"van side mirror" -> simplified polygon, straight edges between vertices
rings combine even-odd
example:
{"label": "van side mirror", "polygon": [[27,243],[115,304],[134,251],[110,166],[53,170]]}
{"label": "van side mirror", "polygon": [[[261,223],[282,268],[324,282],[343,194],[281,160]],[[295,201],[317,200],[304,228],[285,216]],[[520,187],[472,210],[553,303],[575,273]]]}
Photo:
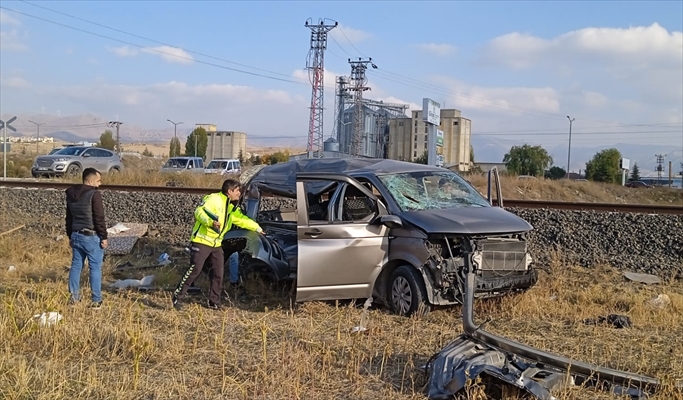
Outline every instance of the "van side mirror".
{"label": "van side mirror", "polygon": [[401,219],[397,216],[393,215],[382,215],[379,222],[384,225],[390,229],[395,229],[399,228],[403,226]]}

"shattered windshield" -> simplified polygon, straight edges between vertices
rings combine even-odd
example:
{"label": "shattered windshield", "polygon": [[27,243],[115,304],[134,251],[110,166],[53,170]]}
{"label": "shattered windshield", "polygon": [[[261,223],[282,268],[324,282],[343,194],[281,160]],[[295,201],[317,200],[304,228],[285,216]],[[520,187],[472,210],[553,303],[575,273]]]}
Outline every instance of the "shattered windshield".
{"label": "shattered windshield", "polygon": [[402,211],[410,211],[444,209],[463,207],[489,207],[487,200],[474,188],[458,175],[449,171],[438,172],[432,171],[417,171],[407,173],[380,175],[378,177],[386,187]]}

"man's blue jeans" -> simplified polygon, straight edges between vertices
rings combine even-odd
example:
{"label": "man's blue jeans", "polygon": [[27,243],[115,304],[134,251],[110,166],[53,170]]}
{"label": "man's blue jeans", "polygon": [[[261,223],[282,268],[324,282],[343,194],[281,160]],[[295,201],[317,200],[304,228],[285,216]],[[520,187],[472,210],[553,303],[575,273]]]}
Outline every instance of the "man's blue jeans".
{"label": "man's blue jeans", "polygon": [[102,285],[102,267],[104,252],[100,244],[101,240],[98,235],[90,236],[84,235],[74,231],[71,236],[70,241],[73,253],[71,267],[69,273],[69,278],[68,287],[73,300],[80,301],[80,296],[79,292],[80,286],[80,278],[85,259],[87,258],[89,266],[90,286],[92,294],[92,302],[98,302],[102,301],[101,285]]}
{"label": "man's blue jeans", "polygon": [[238,269],[239,267],[239,257],[238,252],[234,252],[229,256],[228,263],[229,261],[230,281],[232,283],[238,283],[239,281]]}

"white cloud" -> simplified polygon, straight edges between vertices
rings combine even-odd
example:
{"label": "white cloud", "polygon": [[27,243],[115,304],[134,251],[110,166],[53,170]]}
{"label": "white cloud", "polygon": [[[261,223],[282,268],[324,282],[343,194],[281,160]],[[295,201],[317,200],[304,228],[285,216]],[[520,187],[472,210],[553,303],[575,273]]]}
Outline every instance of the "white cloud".
{"label": "white cloud", "polygon": [[0,86],[15,89],[23,89],[31,87],[31,84],[26,80],[20,77],[15,76],[7,79],[3,79],[0,83]]}
{"label": "white cloud", "polygon": [[23,51],[27,50],[27,46],[22,43],[16,30],[14,29],[10,31],[0,31],[0,50],[5,51]]}
{"label": "white cloud", "polygon": [[154,55],[159,57],[163,60],[170,63],[188,64],[193,62],[193,57],[183,49],[169,46],[161,46],[139,49],[127,46],[120,46],[122,47],[106,48],[111,52],[121,57],[135,57],[141,53]]}
{"label": "white cloud", "polygon": [[0,10],[0,25],[11,25],[20,26],[21,22],[17,19],[13,17],[9,14],[3,10]]}
{"label": "white cloud", "polygon": [[100,62],[96,59],[91,57],[86,60],[86,64],[87,63],[91,65],[98,65],[99,63]]}
{"label": "white cloud", "polygon": [[[332,37],[342,47],[352,54],[357,53],[357,52],[353,47],[371,38],[371,34],[363,30],[352,28],[346,25],[340,24],[338,26],[330,31],[328,35]],[[350,42],[354,45],[352,46],[349,42]]]}
{"label": "white cloud", "polygon": [[208,102],[219,103],[223,106],[242,104],[253,104],[262,101],[267,101],[282,104],[290,104],[294,101],[287,92],[271,90],[261,90],[246,86],[223,84],[190,85],[182,82],[171,81],[143,86],[119,85],[100,83],[92,85],[83,85],[47,88],[43,90],[47,95],[59,95],[78,101],[111,103],[113,105],[144,106],[159,106],[165,103],[172,105],[203,104]]}
{"label": "white cloud", "polygon": [[188,64],[193,62],[192,56],[184,50],[180,48],[173,47],[167,46],[156,46],[158,47],[145,48],[140,51],[144,53],[156,55],[161,57],[165,61],[171,63]]}
{"label": "white cloud", "polygon": [[450,44],[444,43],[439,44],[435,43],[429,43],[425,44],[421,44],[417,45],[420,49],[424,51],[441,57],[446,56],[453,54],[457,51],[456,47]]}
{"label": "white cloud", "polygon": [[600,107],[605,106],[608,102],[607,97],[597,92],[588,91],[583,94],[584,100],[587,105],[591,107]]}
{"label": "white cloud", "polygon": [[122,46],[120,47],[114,47],[116,48],[107,47],[107,50],[121,57],[132,57],[138,55],[139,53],[138,49],[127,46]]}
{"label": "white cloud", "polygon": [[598,59],[610,62],[630,61],[637,67],[654,63],[667,63],[680,66],[683,58],[683,32],[669,32],[658,24],[654,22],[652,25],[626,28],[585,28],[563,34],[552,39],[546,39],[522,33],[515,32],[500,36],[492,40],[485,48],[484,59],[489,62],[519,68],[529,67],[541,63],[561,64],[567,62],[583,62]]}
{"label": "white cloud", "polygon": [[560,109],[560,95],[553,87],[484,87],[468,84],[458,80],[443,77],[438,79],[445,84],[452,93],[446,104],[455,104],[454,108],[476,110],[488,110],[495,114],[504,111],[509,113],[519,115],[530,112],[557,113]]}
{"label": "white cloud", "polygon": [[[336,81],[337,77],[342,76],[348,76],[348,73],[344,74],[329,70],[325,69],[323,78],[324,82],[324,89],[328,94],[330,90],[334,93],[336,86]],[[300,69],[294,71],[292,75],[295,79],[307,84],[310,85],[310,74],[308,70],[304,69]]]}

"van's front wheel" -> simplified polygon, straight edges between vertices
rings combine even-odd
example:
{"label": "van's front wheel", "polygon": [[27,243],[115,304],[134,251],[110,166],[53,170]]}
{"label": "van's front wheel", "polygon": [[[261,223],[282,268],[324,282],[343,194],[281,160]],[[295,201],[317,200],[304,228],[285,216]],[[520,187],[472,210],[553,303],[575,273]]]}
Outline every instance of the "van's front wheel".
{"label": "van's front wheel", "polygon": [[391,311],[395,314],[403,316],[410,316],[414,314],[425,315],[430,311],[430,307],[428,303],[423,281],[418,271],[410,266],[400,266],[392,274],[389,283],[389,304]]}

